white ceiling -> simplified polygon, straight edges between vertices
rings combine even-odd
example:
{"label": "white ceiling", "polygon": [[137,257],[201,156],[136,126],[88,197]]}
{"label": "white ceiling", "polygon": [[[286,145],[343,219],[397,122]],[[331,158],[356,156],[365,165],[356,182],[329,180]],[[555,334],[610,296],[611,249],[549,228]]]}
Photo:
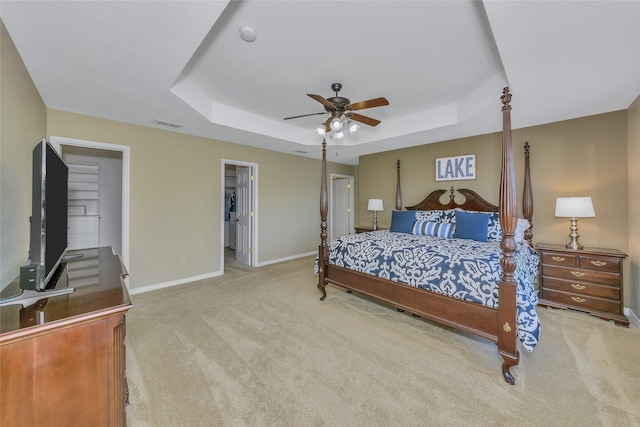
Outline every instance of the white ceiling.
{"label": "white ceiling", "polygon": [[[329,114],[284,121],[284,117],[325,111],[323,106],[305,94],[332,97],[331,82],[343,83],[341,95],[355,102],[384,96],[391,105],[358,111],[383,122],[375,128],[365,126],[352,138],[329,143],[330,160],[355,165],[361,155],[501,130],[500,96],[503,86],[511,86],[514,129],[627,108],[640,93],[640,1],[310,1],[53,1],[1,0],[0,15],[46,105],[51,108],[296,154],[319,158],[321,137],[314,130]],[[239,37],[239,26],[250,25],[257,31],[257,40],[248,44]],[[184,125],[181,129],[167,128],[153,123],[157,119]]]}

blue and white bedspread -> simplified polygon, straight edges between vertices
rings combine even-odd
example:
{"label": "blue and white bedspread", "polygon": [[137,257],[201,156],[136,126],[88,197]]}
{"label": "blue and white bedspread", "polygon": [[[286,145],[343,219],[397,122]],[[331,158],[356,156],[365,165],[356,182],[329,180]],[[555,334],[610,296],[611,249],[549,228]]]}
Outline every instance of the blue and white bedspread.
{"label": "blue and white bedspread", "polygon": [[[480,242],[468,239],[442,238],[402,233],[394,233],[384,230],[372,232],[347,235],[333,240],[330,245],[329,263],[335,265],[461,299],[478,303],[495,309],[498,305],[498,284],[503,271],[500,265],[501,251],[499,242]],[[534,286],[536,281],[539,263],[537,253],[525,242],[518,242],[518,248],[515,256],[517,264],[514,276],[517,282],[517,334],[525,349],[531,352],[538,342],[540,331],[540,324],[535,307],[539,301]]]}

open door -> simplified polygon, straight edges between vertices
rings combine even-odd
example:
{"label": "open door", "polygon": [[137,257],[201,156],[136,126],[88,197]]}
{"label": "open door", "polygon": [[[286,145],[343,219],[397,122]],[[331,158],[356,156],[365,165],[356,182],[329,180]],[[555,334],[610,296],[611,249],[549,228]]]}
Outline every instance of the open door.
{"label": "open door", "polygon": [[330,215],[330,239],[332,239],[349,234],[354,233],[354,212],[353,208],[354,202],[354,177],[345,175],[331,174]]}
{"label": "open door", "polygon": [[332,178],[332,226],[332,238],[346,235],[351,233],[350,208],[349,199],[351,190],[348,178]]}
{"label": "open door", "polygon": [[236,171],[236,260],[244,264],[251,266],[251,254],[253,250],[251,246],[252,239],[253,219],[252,193],[253,189],[253,177],[251,171],[251,167],[243,166],[237,166]]}

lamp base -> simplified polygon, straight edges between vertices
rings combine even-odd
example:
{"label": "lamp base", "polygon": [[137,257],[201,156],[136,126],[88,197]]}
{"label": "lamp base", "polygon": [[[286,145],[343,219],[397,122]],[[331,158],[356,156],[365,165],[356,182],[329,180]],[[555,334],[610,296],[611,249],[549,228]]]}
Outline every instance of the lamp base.
{"label": "lamp base", "polygon": [[571,240],[570,241],[566,246],[567,249],[576,250],[582,250],[583,246],[578,243],[579,234],[577,232],[578,229],[577,224],[577,220],[576,218],[572,218],[570,219],[571,229],[570,227],[571,232],[569,236]]}
{"label": "lamp base", "polygon": [[583,248],[583,246],[578,244],[577,242],[573,242],[573,241],[569,243],[566,246],[567,249],[576,250],[582,250]]}

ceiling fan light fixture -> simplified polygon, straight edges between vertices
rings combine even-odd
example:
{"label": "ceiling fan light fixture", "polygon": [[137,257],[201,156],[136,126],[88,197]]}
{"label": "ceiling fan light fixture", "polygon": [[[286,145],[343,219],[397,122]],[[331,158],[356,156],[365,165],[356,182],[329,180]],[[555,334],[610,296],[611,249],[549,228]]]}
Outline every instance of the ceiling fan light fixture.
{"label": "ceiling fan light fixture", "polygon": [[340,131],[335,132],[335,137],[336,139],[340,139],[344,138],[345,134],[344,135],[344,131],[340,130]]}
{"label": "ceiling fan light fixture", "polygon": [[358,129],[361,127],[355,122],[350,122],[349,126],[349,130],[351,134],[353,134],[358,131]]}
{"label": "ceiling fan light fixture", "polygon": [[331,129],[334,131],[338,131],[343,128],[343,124],[339,117],[334,117],[331,122],[330,125]]}
{"label": "ceiling fan light fixture", "polygon": [[317,127],[316,130],[317,133],[322,136],[325,135],[325,126],[323,122],[322,124]]}

